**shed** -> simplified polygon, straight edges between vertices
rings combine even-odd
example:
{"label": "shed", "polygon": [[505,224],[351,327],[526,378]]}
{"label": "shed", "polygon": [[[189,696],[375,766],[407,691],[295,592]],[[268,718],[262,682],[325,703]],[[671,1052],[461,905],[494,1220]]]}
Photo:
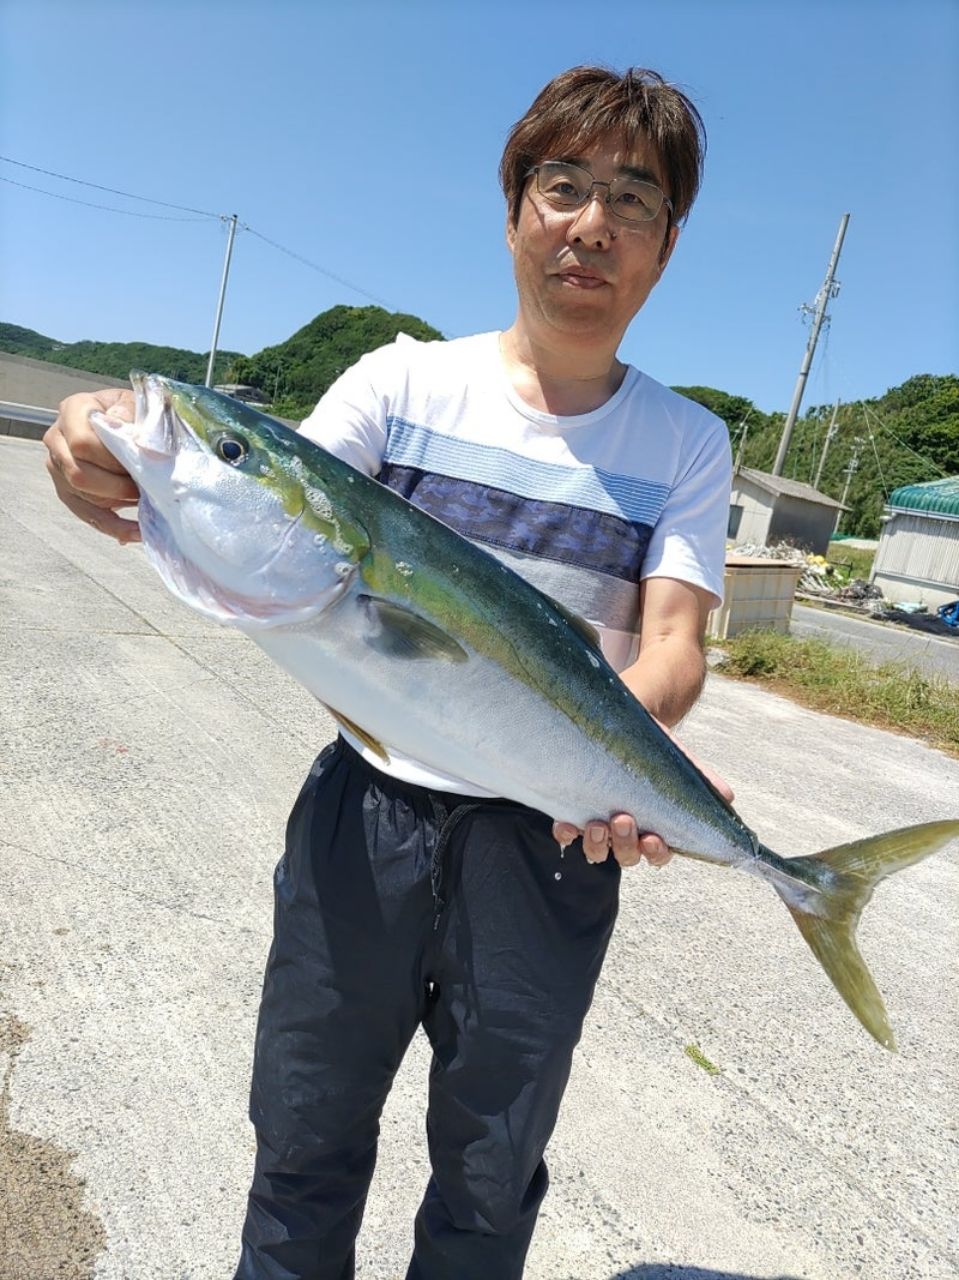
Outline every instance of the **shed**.
{"label": "shed", "polygon": [[739,543],[770,544],[784,541],[817,554],[826,554],[831,537],[835,532],[841,512],[845,509],[841,503],[804,483],[741,466],[734,474],[732,486],[728,537]]}
{"label": "shed", "polygon": [[871,578],[887,598],[897,602],[923,603],[932,609],[959,598],[959,476],[900,487],[890,495],[885,510]]}

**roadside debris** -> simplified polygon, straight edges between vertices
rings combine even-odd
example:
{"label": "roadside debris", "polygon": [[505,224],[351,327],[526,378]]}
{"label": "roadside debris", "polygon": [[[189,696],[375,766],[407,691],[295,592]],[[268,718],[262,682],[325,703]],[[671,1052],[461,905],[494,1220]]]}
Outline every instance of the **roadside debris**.
{"label": "roadside debris", "polygon": [[884,598],[881,589],[863,579],[853,576],[844,565],[829,561],[826,557],[806,552],[786,542],[763,545],[746,542],[727,548],[734,555],[780,560],[801,567],[803,571],[796,588],[797,598],[814,598],[835,603],[882,621],[895,622],[926,633],[944,636],[959,640],[959,600],[943,605],[931,615],[927,605],[892,601]]}

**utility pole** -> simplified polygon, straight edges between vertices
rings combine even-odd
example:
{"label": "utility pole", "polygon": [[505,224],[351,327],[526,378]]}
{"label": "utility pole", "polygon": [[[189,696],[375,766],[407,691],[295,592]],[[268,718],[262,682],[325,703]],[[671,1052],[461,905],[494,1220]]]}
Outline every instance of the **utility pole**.
{"label": "utility pole", "polygon": [[825,318],[826,308],[830,300],[838,295],[839,285],[833,281],[850,215],[846,213],[842,217],[838,233],[827,270],[826,276],[813,308],[803,307],[805,311],[814,310],[814,318],[804,357],[795,388],[792,403],[785,422],[772,475],[781,476],[794,425],[797,417],[820,331]]}
{"label": "utility pole", "polygon": [[836,422],[839,408],[841,401],[837,399],[833,412],[831,421],[826,434],[814,481],[813,482],[813,488],[818,490],[829,446],[836,433]]}
{"label": "utility pole", "polygon": [[238,217],[235,213],[228,219],[224,218],[230,225],[224,264],[218,300],[213,334],[206,375],[205,385],[209,387],[213,385],[213,371],[217,348],[229,270]]}
{"label": "utility pole", "polygon": [[[841,505],[844,507],[852,479],[858,469],[860,455],[864,440],[860,437],[856,437],[854,441],[853,452],[845,470],[845,481],[842,496],[840,500]],[[840,517],[840,524],[843,517],[844,513]]]}
{"label": "utility pole", "polygon": [[741,433],[734,465],[734,472],[738,472],[740,468],[744,452],[748,429],[747,423],[752,410],[749,410],[739,425]]}

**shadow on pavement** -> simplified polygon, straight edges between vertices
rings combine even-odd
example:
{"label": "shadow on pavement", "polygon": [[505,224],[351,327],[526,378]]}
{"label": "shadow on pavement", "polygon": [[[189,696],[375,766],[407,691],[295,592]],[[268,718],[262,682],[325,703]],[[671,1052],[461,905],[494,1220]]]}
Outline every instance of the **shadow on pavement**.
{"label": "shadow on pavement", "polygon": [[768,1275],[761,1276],[736,1272],[720,1271],[692,1266],[686,1266],[678,1264],[640,1264],[627,1270],[616,1273],[610,1280],[800,1280],[800,1277],[783,1275],[772,1276]]}

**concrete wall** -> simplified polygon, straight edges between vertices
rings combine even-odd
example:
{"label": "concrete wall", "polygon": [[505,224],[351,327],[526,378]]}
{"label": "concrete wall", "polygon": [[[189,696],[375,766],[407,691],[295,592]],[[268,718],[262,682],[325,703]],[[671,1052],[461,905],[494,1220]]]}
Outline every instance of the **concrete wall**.
{"label": "concrete wall", "polygon": [[62,400],[73,393],[94,391],[106,387],[129,387],[129,382],[7,353],[0,352],[0,400],[55,410]]}
{"label": "concrete wall", "polygon": [[737,475],[734,479],[731,494],[731,508],[741,508],[738,529],[729,535],[738,543],[753,543],[759,545],[765,545],[773,509],[773,495]]}

